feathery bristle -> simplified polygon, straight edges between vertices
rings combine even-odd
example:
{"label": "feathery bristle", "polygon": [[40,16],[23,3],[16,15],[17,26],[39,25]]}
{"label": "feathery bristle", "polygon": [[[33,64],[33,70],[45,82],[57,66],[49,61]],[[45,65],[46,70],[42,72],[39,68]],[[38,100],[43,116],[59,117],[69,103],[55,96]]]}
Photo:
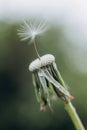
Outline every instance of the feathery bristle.
{"label": "feathery bristle", "polygon": [[32,22],[26,23],[28,22],[24,21],[23,25],[20,25],[20,29],[18,30],[18,34],[20,37],[22,41],[29,40],[30,38],[32,42],[36,37],[41,35],[48,30],[48,25],[47,27],[46,22],[40,22],[39,24],[33,23],[35,22],[30,23]]}

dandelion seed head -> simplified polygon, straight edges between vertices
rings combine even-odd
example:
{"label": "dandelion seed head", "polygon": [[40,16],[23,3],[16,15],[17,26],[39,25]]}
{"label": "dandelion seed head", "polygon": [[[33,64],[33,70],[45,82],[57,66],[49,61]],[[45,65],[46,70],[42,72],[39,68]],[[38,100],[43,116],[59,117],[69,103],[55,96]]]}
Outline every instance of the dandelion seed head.
{"label": "dandelion seed head", "polygon": [[29,70],[32,71],[36,70],[42,67],[50,64],[54,62],[55,62],[55,57],[54,56],[50,54],[47,54],[41,57],[39,58],[41,59],[38,58],[32,62],[29,66]]}
{"label": "dandelion seed head", "polygon": [[53,111],[51,104],[52,102],[50,101],[57,99],[57,98],[61,98],[65,103],[69,103],[70,101],[74,99],[74,98],[70,93],[66,87],[65,87],[63,83],[61,83],[60,76],[60,75],[57,68],[55,61],[55,57],[54,56],[50,54],[46,54],[46,55],[41,56],[39,60],[39,58],[34,60],[29,66],[29,70],[33,73],[32,74],[33,83],[35,87],[35,91],[37,99],[37,100],[40,104],[40,109],[41,111],[45,111],[47,108],[48,105],[51,111]]}
{"label": "dandelion seed head", "polygon": [[24,22],[21,26],[20,24],[20,29],[18,30],[18,34],[20,37],[22,41],[29,40],[30,38],[32,42],[36,37],[41,35],[48,30],[48,24],[47,26],[46,22],[41,22],[37,24],[36,22],[31,22],[33,23],[29,22],[29,23],[24,21]]}

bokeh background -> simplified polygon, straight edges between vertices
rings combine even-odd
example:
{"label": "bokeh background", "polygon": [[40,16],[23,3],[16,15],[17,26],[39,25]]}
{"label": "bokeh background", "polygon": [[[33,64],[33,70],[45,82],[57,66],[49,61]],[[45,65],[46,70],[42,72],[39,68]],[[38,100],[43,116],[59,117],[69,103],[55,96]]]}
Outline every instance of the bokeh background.
{"label": "bokeh background", "polygon": [[37,103],[34,91],[34,88],[32,84],[32,79],[31,74],[28,69],[29,63],[36,58],[36,54],[33,45],[29,45],[28,42],[20,42],[20,39],[17,34],[17,30],[19,27],[20,23],[22,23],[24,19],[30,21],[31,19],[44,20],[49,24],[50,30],[43,35],[43,37],[37,38],[38,48],[40,55],[48,54],[49,53],[54,55],[56,59],[56,62],[63,78],[68,85],[71,92],[74,96],[76,98],[72,101],[77,110],[80,117],[87,130],[87,7],[86,9],[87,1],[85,0],[27,0],[0,0],[0,130],[36,130],[34,129],[43,130],[74,130],[74,127],[64,108],[63,103],[59,100],[53,103],[54,112],[52,113],[49,109],[45,112],[40,112],[39,108],[39,104]]}

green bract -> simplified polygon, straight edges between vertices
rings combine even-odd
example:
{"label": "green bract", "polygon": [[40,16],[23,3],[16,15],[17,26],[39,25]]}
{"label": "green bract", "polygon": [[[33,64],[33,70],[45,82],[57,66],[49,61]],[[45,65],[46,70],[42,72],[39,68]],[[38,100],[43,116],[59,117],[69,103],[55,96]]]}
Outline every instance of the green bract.
{"label": "green bract", "polygon": [[54,56],[49,54],[47,55],[43,55],[45,56],[40,57],[40,59],[37,59],[30,64],[29,69],[31,72],[32,70],[33,83],[35,87],[36,96],[38,101],[39,103],[40,101],[41,110],[45,110],[47,105],[51,108],[51,100],[54,95],[55,95],[61,98],[64,102],[68,103],[72,98],[73,100],[73,97],[69,92],[63,85],[60,81],[61,79],[60,80],[60,75],[58,74],[58,70],[56,65]]}

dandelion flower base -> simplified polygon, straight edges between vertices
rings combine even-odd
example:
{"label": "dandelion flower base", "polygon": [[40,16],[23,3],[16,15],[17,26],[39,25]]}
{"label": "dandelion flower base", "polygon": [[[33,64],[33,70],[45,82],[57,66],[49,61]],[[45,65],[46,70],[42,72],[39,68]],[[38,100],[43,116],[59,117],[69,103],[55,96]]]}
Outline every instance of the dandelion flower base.
{"label": "dandelion flower base", "polygon": [[29,69],[32,73],[33,81],[34,87],[35,85],[35,90],[38,102],[39,101],[41,105],[41,110],[45,110],[46,105],[48,105],[51,109],[51,100],[54,95],[58,96],[59,97],[67,103],[73,99],[73,97],[64,86],[60,83],[60,79],[59,79],[57,71],[58,71],[55,61],[55,57],[53,55],[49,54],[45,55],[35,60],[29,65]]}

